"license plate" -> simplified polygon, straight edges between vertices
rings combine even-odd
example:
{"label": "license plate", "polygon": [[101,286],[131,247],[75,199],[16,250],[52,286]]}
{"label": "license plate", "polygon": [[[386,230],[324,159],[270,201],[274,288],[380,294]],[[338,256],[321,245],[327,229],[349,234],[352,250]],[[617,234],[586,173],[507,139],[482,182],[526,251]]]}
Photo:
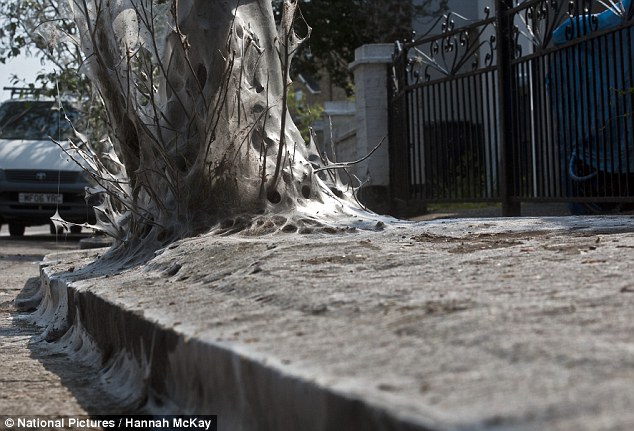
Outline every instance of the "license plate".
{"label": "license plate", "polygon": [[29,193],[19,193],[19,203],[28,204],[58,204],[63,203],[63,194]]}

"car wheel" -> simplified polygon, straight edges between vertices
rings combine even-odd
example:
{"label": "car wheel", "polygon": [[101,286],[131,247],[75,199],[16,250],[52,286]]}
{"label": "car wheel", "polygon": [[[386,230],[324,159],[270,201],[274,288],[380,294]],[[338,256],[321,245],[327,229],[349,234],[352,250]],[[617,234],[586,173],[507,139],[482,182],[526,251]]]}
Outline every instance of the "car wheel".
{"label": "car wheel", "polygon": [[70,227],[70,232],[73,234],[80,234],[82,230],[82,228],[83,227],[74,225]]}
{"label": "car wheel", "polygon": [[17,236],[15,237],[23,236],[25,231],[25,225],[20,224],[16,223],[9,223],[9,230],[10,236]]}

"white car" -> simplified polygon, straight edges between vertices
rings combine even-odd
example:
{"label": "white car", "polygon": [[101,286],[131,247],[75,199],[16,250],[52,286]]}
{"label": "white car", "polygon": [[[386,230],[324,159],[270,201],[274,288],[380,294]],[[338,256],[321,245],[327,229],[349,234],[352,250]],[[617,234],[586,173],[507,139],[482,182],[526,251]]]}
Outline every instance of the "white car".
{"label": "white car", "polygon": [[[12,99],[0,104],[0,226],[4,223],[8,223],[10,236],[23,236],[26,226],[50,224],[52,234],[55,230],[50,219],[57,211],[64,220],[75,223],[94,222],[94,210],[85,198],[85,189],[89,184],[82,168],[67,155],[52,139],[62,143],[72,136],[72,129],[64,117],[64,112],[71,120],[77,117],[77,111],[70,105],[64,104],[61,113],[59,102],[40,100]],[[77,234],[82,228],[75,227],[70,231]]]}

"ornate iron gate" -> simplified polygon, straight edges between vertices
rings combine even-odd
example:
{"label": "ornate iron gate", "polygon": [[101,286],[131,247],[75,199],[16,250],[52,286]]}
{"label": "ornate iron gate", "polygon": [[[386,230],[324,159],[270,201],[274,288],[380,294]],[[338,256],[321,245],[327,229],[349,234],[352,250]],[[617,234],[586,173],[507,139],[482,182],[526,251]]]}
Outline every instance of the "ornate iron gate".
{"label": "ornate iron gate", "polygon": [[634,37],[634,0],[495,0],[495,10],[485,9],[483,20],[455,25],[461,18],[450,14],[438,22],[441,33],[405,43],[397,43],[390,75],[390,154],[392,195],[394,199],[412,202],[483,201],[502,202],[504,215],[519,215],[519,203],[531,201],[572,202],[582,210],[609,211],[634,203]]}

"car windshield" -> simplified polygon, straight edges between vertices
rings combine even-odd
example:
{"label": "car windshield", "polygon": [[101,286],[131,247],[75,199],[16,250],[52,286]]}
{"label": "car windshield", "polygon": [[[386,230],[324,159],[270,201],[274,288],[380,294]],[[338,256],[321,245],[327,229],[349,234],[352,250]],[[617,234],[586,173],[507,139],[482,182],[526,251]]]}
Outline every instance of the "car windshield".
{"label": "car windshield", "polygon": [[[73,136],[73,130],[64,117],[63,112],[60,116],[59,106],[56,102],[28,101],[11,101],[0,104],[0,138],[5,139],[47,140],[52,138],[56,140],[64,140]],[[70,120],[74,121],[77,117],[77,111],[64,104],[64,111]]]}

